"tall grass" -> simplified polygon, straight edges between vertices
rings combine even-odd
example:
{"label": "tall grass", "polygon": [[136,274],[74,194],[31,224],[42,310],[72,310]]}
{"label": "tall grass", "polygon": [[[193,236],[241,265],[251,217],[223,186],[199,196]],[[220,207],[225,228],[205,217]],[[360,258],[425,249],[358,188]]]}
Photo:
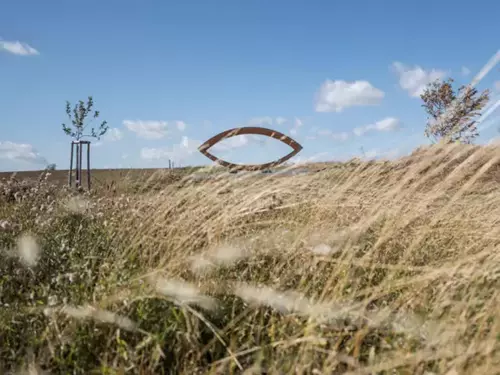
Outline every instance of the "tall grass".
{"label": "tall grass", "polygon": [[40,183],[17,199],[0,202],[0,351],[1,373],[27,371],[32,373],[119,374],[205,373],[278,374],[498,374],[500,370],[500,236],[497,228],[500,221],[500,150],[496,148],[453,145],[416,150],[411,156],[392,162],[364,162],[357,160],[333,165],[315,173],[295,175],[229,174],[196,170],[179,180],[150,176],[139,193],[110,196],[98,193],[75,195]]}

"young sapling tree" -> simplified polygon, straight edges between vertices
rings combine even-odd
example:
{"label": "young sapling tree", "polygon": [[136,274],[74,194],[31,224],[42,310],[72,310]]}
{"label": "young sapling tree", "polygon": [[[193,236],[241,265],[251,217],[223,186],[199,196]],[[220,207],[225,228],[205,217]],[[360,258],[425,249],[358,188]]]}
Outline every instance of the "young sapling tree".
{"label": "young sapling tree", "polygon": [[[101,136],[105,135],[109,128],[106,121],[102,121],[98,127],[90,127],[95,120],[99,118],[100,112],[96,110],[93,110],[94,104],[92,96],[89,96],[87,102],[80,100],[72,109],[69,101],[66,102],[66,113],[70,121],[69,125],[62,123],[63,132],[72,138],[70,159],[69,182],[70,187],[72,184],[72,173],[74,149],[76,147],[75,183],[77,188],[81,188],[82,162],[82,149],[84,144],[87,145],[87,175],[88,189],[90,189],[90,141],[82,139],[87,138],[93,138],[99,140]],[[86,122],[89,117],[90,121]]]}

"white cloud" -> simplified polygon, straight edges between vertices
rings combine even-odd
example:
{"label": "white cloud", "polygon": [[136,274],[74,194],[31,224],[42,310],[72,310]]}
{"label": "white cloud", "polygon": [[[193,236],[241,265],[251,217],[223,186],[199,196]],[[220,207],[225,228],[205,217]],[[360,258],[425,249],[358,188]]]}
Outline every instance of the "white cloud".
{"label": "white cloud", "polygon": [[481,111],[479,119],[477,120],[477,124],[479,124],[478,129],[479,131],[483,131],[488,128],[494,125],[497,126],[500,119],[500,117],[496,116],[496,112],[500,107],[500,97],[496,95],[485,108]]}
{"label": "white cloud", "polygon": [[342,132],[340,133],[333,133],[331,136],[332,139],[336,141],[345,141],[349,138],[349,134],[346,132]]}
{"label": "white cloud", "polygon": [[401,155],[401,151],[399,149],[395,149],[383,151],[378,149],[373,149],[366,151],[363,156],[367,159],[392,159],[396,158]]}
{"label": "white cloud", "polygon": [[136,133],[138,137],[152,140],[156,139],[160,139],[166,136],[168,132],[168,123],[164,121],[158,121],[128,120],[124,120],[123,125],[130,131]]}
{"label": "white cloud", "polygon": [[258,144],[263,145],[271,138],[265,138],[261,136],[250,134],[242,134],[244,135],[239,135],[224,139],[219,142],[212,147],[216,151],[223,152],[239,148],[247,145],[254,144]]}
{"label": "white cloud", "polygon": [[361,127],[355,128],[353,131],[355,135],[360,136],[371,130],[387,132],[398,130],[400,126],[400,120],[392,117],[387,117],[377,122]]}
{"label": "white cloud", "polygon": [[296,136],[298,133],[299,128],[303,126],[303,121],[300,119],[296,117],[294,120],[294,124],[293,128],[289,131],[292,136]]}
{"label": "white cloud", "polygon": [[[343,132],[335,133],[333,131],[329,130],[319,130],[317,133],[319,137],[325,138],[329,138],[335,141],[345,141],[349,138],[349,134],[347,132]],[[315,137],[311,139],[315,139],[318,137],[314,136]]]}
{"label": "white cloud", "polygon": [[471,73],[470,69],[464,66],[461,69],[461,73],[463,76],[467,76]]}
{"label": "white cloud", "polygon": [[142,159],[149,160],[154,160],[169,159],[175,161],[184,161],[196,152],[198,152],[198,147],[203,143],[197,140],[190,139],[186,136],[183,136],[181,142],[175,145],[171,148],[142,148],[140,155]]}
{"label": "white cloud", "polygon": [[258,117],[250,119],[247,123],[248,126],[261,126],[266,125],[270,126],[274,124],[281,125],[288,121],[286,118],[280,116],[276,117],[273,121],[273,118],[269,116],[265,116],[263,117]]}
{"label": "white cloud", "polygon": [[16,161],[22,161],[27,162],[33,164],[43,165],[47,165],[48,163],[45,157],[42,156],[32,145],[28,144],[21,144],[15,143],[8,141],[0,142],[0,159],[6,159]]}
{"label": "white cloud", "polygon": [[176,126],[179,131],[183,132],[186,128],[187,126],[185,122],[181,121],[176,121]]}
{"label": "white cloud", "polygon": [[471,85],[474,86],[478,84],[500,61],[500,50],[498,50],[488,61],[472,80]]}
{"label": "white cloud", "polygon": [[495,90],[500,92],[500,79],[498,82],[497,80],[494,84],[494,86]]}
{"label": "white cloud", "polygon": [[322,84],[316,98],[316,112],[341,112],[343,109],[354,106],[359,106],[378,105],[384,97],[384,92],[376,88],[370,83],[367,81],[358,81],[348,82],[341,80],[336,81],[328,80]]}
{"label": "white cloud", "polygon": [[104,139],[110,141],[118,141],[122,139],[123,137],[123,133],[120,129],[116,128],[110,128],[106,134],[105,133]]}
{"label": "white cloud", "polygon": [[442,79],[447,74],[445,71],[434,69],[427,71],[417,65],[412,67],[406,65],[400,62],[393,62],[392,67],[399,78],[399,84],[401,88],[408,92],[411,97],[419,97],[424,91],[427,85],[437,79]]}
{"label": "white cloud", "polygon": [[253,118],[248,121],[248,125],[251,126],[271,125],[273,124],[273,120],[271,117],[267,116],[268,117],[263,117]]}
{"label": "white cloud", "polygon": [[0,38],[0,51],[5,51],[16,55],[23,56],[39,55],[39,51],[27,44],[19,41],[5,41]]}
{"label": "white cloud", "polygon": [[140,155],[142,159],[149,160],[164,159],[168,159],[168,153],[169,153],[168,149],[152,148],[142,148],[141,151]]}
{"label": "white cloud", "polygon": [[277,117],[275,120],[275,121],[277,125],[281,125],[285,123],[287,120],[286,118],[282,117]]}
{"label": "white cloud", "polygon": [[368,159],[376,158],[380,153],[381,152],[377,149],[372,149],[365,152],[363,156]]}
{"label": "white cloud", "polygon": [[226,151],[245,146],[245,145],[249,144],[249,136],[247,135],[240,135],[236,136],[224,139],[213,146],[214,151]]}
{"label": "white cloud", "polygon": [[318,135],[323,136],[328,136],[332,135],[333,132],[331,130],[327,130],[321,129],[323,130],[318,130]]}

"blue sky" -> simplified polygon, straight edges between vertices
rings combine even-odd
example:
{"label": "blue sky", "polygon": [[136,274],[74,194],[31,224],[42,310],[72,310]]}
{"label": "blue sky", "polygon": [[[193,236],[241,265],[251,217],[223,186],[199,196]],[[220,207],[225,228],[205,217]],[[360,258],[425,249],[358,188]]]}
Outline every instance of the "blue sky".
{"label": "blue sky", "polygon": [[[94,142],[92,160],[94,168],[165,167],[170,157],[183,165],[210,163],[196,149],[199,144],[219,132],[233,127],[254,124],[282,131],[302,144],[301,161],[315,156],[320,160],[343,160],[354,156],[393,157],[406,154],[421,143],[430,143],[423,135],[426,117],[417,94],[429,79],[451,75],[460,84],[469,82],[499,50],[498,25],[500,1],[475,1],[471,11],[469,1],[337,1],[259,0],[175,1],[89,0],[83,3],[69,0],[3,0],[0,12],[0,170],[26,170],[43,168],[45,163],[56,163],[59,169],[68,168],[70,138],[61,131],[61,123],[65,121],[65,101],[75,102],[92,94],[96,107],[112,129],[100,142]],[[223,142],[214,153],[232,162],[265,162],[288,153],[290,149],[278,141],[239,136]],[[499,63],[477,84],[480,89],[493,89],[492,100],[498,100],[500,74]],[[498,125],[489,121],[478,142],[485,142],[498,135]]]}

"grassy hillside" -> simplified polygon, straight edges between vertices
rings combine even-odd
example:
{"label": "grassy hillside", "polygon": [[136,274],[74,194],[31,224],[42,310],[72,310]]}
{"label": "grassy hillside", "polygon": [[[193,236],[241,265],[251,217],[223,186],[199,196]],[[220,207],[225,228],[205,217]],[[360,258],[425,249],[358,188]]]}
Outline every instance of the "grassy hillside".
{"label": "grassy hillside", "polygon": [[166,374],[238,373],[243,374],[500,374],[500,189],[500,149],[489,147],[451,146],[427,148],[395,162],[359,162],[314,166],[315,173],[291,176],[216,173],[210,178],[197,178],[203,170],[173,177],[162,172],[125,180],[132,188],[110,194],[104,184],[90,194],[76,194],[44,181],[21,190],[14,181],[0,188],[0,304],[0,373],[30,369],[39,373]]}
{"label": "grassy hillside", "polygon": [[[193,169],[184,168],[171,170],[167,169],[146,169],[95,169],[91,170],[91,185],[94,190],[104,190],[113,187],[120,187],[124,189],[131,184],[143,182],[152,176],[158,177],[160,175],[170,175],[174,174],[181,175],[192,172]],[[18,180],[38,180],[45,171],[22,171],[20,172],[0,172],[0,181],[4,181],[9,179],[13,176]],[[51,184],[59,186],[63,186],[68,184],[68,170],[56,170],[50,172],[46,180]],[[87,183],[87,172],[83,169],[82,176],[82,180],[85,187]]]}

